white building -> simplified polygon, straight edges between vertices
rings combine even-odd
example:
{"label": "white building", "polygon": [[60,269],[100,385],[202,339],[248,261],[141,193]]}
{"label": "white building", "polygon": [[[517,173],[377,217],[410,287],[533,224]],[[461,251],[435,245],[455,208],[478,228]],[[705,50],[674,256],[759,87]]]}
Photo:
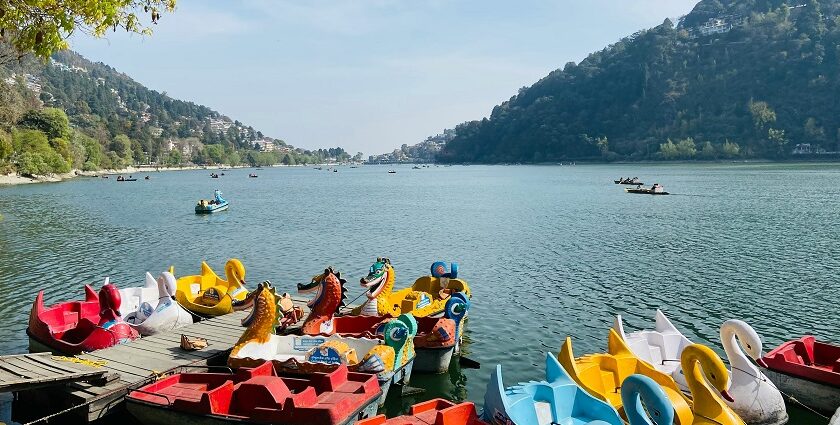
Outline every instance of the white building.
{"label": "white building", "polygon": [[266,152],[276,151],[276,146],[273,142],[273,141],[262,139],[264,140],[258,140],[254,142],[254,146],[261,151]]}

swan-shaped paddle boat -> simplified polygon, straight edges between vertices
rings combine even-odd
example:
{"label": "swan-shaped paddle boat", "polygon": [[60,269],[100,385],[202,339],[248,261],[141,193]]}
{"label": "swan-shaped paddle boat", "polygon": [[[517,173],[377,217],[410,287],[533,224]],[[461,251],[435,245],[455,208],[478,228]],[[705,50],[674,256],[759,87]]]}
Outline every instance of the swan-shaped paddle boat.
{"label": "swan-shaped paddle boat", "polygon": [[[745,422],[754,425],[780,425],[788,422],[788,417],[783,397],[776,387],[749,358],[763,367],[761,339],[754,329],[745,322],[738,320],[728,320],[721,325],[720,338],[730,364],[732,384],[729,392],[736,401],[727,403]],[[655,367],[661,372],[671,375],[683,391],[688,390],[685,376],[678,361],[683,350],[692,343],[672,324],[662,311],[656,310],[655,331],[646,330],[625,334],[621,316],[616,317],[614,328],[635,354]]]}
{"label": "swan-shaped paddle boat", "polygon": [[635,374],[628,377],[622,382],[621,391],[622,403],[625,407],[625,413],[630,425],[670,425],[675,423],[675,410],[663,388],[652,379],[643,375]]}
{"label": "swan-shaped paddle boat", "polygon": [[233,348],[228,359],[228,367],[253,367],[270,360],[278,372],[296,374],[332,371],[345,363],[350,371],[375,374],[383,391],[380,405],[384,401],[391,383],[405,383],[409,381],[415,356],[413,339],[417,331],[417,321],[410,315],[402,315],[384,324],[382,339],[345,337],[340,336],[276,335],[275,330],[284,314],[282,310],[281,298],[269,282],[263,282],[244,300],[235,304],[237,310],[251,309],[251,313],[242,320],[242,325],[248,327]]}
{"label": "swan-shaped paddle boat", "polygon": [[634,355],[615,331],[610,329],[608,341],[608,353],[591,354],[578,358],[574,357],[571,338],[567,337],[558,356],[559,361],[573,380],[590,394],[616,408],[621,415],[627,418],[623,402],[622,389],[624,381],[630,376],[636,374],[643,375],[655,381],[668,398],[676,415],[676,424],[685,425],[691,424],[694,419],[690,403],[670,376],[658,371],[649,364],[643,361]]}
{"label": "swan-shaped paddle boat", "polygon": [[[183,276],[177,279],[177,286],[176,299],[183,307],[192,312],[207,317],[215,317],[233,312],[233,302],[244,300],[248,292],[245,286],[245,266],[237,259],[229,259],[225,265],[225,274],[226,280],[220,278],[206,263],[202,261],[200,275]],[[170,268],[170,272],[174,273],[174,268]]]}
{"label": "swan-shaped paddle boat", "polygon": [[141,287],[124,288],[119,290],[122,301],[119,311],[125,322],[134,328],[143,336],[148,336],[182,327],[193,323],[192,315],[175,300],[176,289],[177,285],[174,275],[169,272],[163,272],[156,280],[148,271],[145,275],[145,285]]}
{"label": "swan-shaped paddle boat", "polygon": [[434,262],[431,268],[431,275],[418,278],[411,287],[394,291],[395,279],[395,272],[390,259],[381,257],[369,268],[369,274],[360,280],[361,286],[367,288],[366,294],[367,300],[363,304],[352,311],[352,315],[385,316],[397,317],[401,314],[410,313],[416,317],[442,317],[448,300],[451,295],[458,292],[464,293],[468,299],[472,296],[467,282],[457,278],[458,272],[458,267],[456,263],[452,263],[450,271],[446,271],[445,262]]}
{"label": "swan-shaped paddle boat", "polygon": [[483,420],[493,425],[541,425],[560,424],[623,425],[623,421],[616,410],[607,403],[596,398],[579,387],[565,371],[556,358],[547,352],[545,363],[545,380],[522,383],[512,387],[504,388],[501,365],[497,365],[496,369],[491,376],[484,399]]}
{"label": "swan-shaped paddle boat", "polygon": [[692,344],[684,349],[681,354],[680,361],[692,399],[694,416],[693,425],[745,425],[744,421],[731,409],[723,399],[729,402],[735,401],[728,391],[730,384],[729,372],[722,360],[714,351],[704,345]]}
{"label": "swan-shaped paddle boat", "polygon": [[49,351],[72,355],[94,351],[131,341],[140,337],[139,333],[125,322],[120,315],[119,310],[121,303],[120,293],[114,284],[105,284],[98,295],[89,285],[85,285],[85,301],[62,302],[49,307],[44,307],[43,290],[38,293],[31,309],[27,331],[30,341],[30,352]]}

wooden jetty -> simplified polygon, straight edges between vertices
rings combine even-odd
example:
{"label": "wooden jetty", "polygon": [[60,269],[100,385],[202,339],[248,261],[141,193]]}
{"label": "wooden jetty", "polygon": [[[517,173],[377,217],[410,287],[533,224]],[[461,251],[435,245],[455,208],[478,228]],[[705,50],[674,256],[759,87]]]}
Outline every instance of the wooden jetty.
{"label": "wooden jetty", "polygon": [[12,392],[24,389],[35,389],[70,382],[89,380],[101,380],[108,374],[107,370],[77,363],[62,361],[56,358],[49,353],[36,353],[30,354],[9,355],[0,357],[0,392]]}
{"label": "wooden jetty", "polygon": [[[81,355],[75,357],[86,363],[102,365],[96,367],[57,360],[47,353],[37,355],[43,370],[38,370],[34,363],[29,363],[29,373],[41,375],[44,382],[20,382],[12,389],[2,389],[5,382],[14,382],[14,375],[1,373],[6,370],[3,365],[21,362],[11,356],[0,356],[0,388],[0,392],[16,392],[18,402],[30,406],[36,405],[49,406],[51,410],[65,410],[80,422],[87,423],[97,420],[123,407],[124,397],[130,388],[135,388],[154,381],[158,377],[178,368],[190,368],[203,369],[209,366],[224,366],[230,351],[243,332],[241,321],[249,312],[235,312],[230,314],[202,321],[173,331],[139,339],[128,343]],[[206,339],[209,345],[201,350],[189,351],[180,348],[181,334]],[[59,379],[55,376],[52,382],[47,381],[50,377],[49,373],[58,374],[62,368],[67,370]],[[295,304],[306,311],[305,301],[295,299]],[[70,374],[72,369],[86,372],[90,375]],[[34,388],[52,383],[53,387],[30,391]],[[68,381],[75,381],[61,385],[55,384]]]}

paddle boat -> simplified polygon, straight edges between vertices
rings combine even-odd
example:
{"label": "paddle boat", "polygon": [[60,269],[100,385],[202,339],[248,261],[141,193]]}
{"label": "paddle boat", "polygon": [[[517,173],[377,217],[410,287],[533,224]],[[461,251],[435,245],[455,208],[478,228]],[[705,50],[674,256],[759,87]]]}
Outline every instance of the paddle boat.
{"label": "paddle boat", "polygon": [[258,178],[258,175],[252,173],[247,177],[252,178]]}
{"label": "paddle boat", "polygon": [[[391,316],[339,316],[345,304],[346,293],[345,280],[329,266],[323,273],[313,277],[309,283],[298,284],[298,291],[303,294],[315,292],[314,296],[307,305],[311,311],[301,327],[301,333],[309,335],[337,335],[353,337],[384,338],[383,331],[387,322],[391,320]],[[451,295],[447,301],[444,317],[438,318],[424,317],[416,318],[418,327],[414,341],[416,356],[412,370],[418,372],[441,373],[448,371],[453,354],[459,354],[463,327],[463,320],[469,308],[470,302],[463,293],[458,292]]]}
{"label": "paddle boat", "polygon": [[451,270],[447,272],[445,262],[434,262],[431,268],[431,275],[418,278],[411,287],[392,292],[395,284],[395,272],[389,258],[379,257],[370,268],[367,276],[361,279],[360,284],[367,289],[365,294],[367,299],[363,304],[352,311],[352,315],[383,316],[390,316],[395,317],[405,313],[410,313],[416,317],[443,317],[448,298],[454,293],[461,292],[469,299],[471,294],[468,284],[463,280],[457,278],[458,272],[458,263],[452,263]]}
{"label": "paddle boat", "polygon": [[148,336],[182,327],[193,323],[193,316],[176,302],[175,295],[177,286],[175,276],[169,272],[163,272],[156,280],[148,271],[145,276],[145,286],[120,289],[119,291],[122,301],[119,311],[125,322],[135,329],[143,336]]}
{"label": "paddle boat", "polygon": [[530,425],[575,424],[623,425],[622,419],[613,407],[591,395],[578,386],[568,375],[556,358],[547,352],[545,363],[545,380],[522,383],[512,387],[504,388],[501,365],[497,365],[496,369],[491,376],[484,399],[483,421],[495,425]]}
{"label": "paddle boat", "polygon": [[814,336],[805,336],[799,339],[786,342],[775,348],[762,358],[766,368],[764,371],[768,378],[779,388],[799,401],[808,406],[826,413],[833,413],[840,405],[840,346],[818,341]]}
{"label": "paddle boat", "polygon": [[271,362],[265,362],[254,368],[244,368],[232,373],[177,373],[135,390],[131,390],[126,397],[126,409],[143,424],[217,424],[352,425],[357,419],[375,416],[381,391],[373,375],[349,372],[346,366],[342,365],[329,373],[314,373],[298,377],[280,377],[275,373]]}
{"label": "paddle boat", "polygon": [[627,193],[639,194],[658,195],[669,195],[670,193],[664,190],[664,186],[660,185],[658,183],[653,185],[653,186],[649,188],[645,188],[640,185],[635,188],[624,188]]}
{"label": "paddle boat", "polygon": [[[226,280],[221,279],[204,261],[201,265],[201,270],[199,275],[184,276],[177,279],[176,299],[181,306],[194,313],[207,317],[212,317],[232,313],[234,302],[245,300],[248,291],[245,286],[245,268],[239,260],[230,258],[225,265],[225,272]],[[174,268],[170,268],[170,272],[174,273]]]}
{"label": "paddle boat", "polygon": [[388,173],[390,174],[394,174],[397,172],[394,170],[389,170]]}
{"label": "paddle boat", "polygon": [[317,336],[275,335],[279,317],[285,316],[279,302],[280,298],[269,282],[264,282],[243,301],[235,305],[237,309],[251,309],[251,313],[241,322],[247,328],[229,354],[228,365],[233,368],[258,366],[267,360],[271,361],[278,372],[292,374],[332,371],[344,364],[352,371],[375,374],[384,394],[378,403],[383,404],[391,385],[409,382],[415,355],[412,341],[418,325],[411,315],[402,315],[390,321],[383,328],[384,339],[342,337],[337,335],[329,336]]}
{"label": "paddle boat", "polygon": [[210,200],[201,199],[195,206],[195,214],[201,214],[212,213],[226,210],[229,206],[229,202],[222,197],[222,193],[218,190],[214,190],[214,198]]}
{"label": "paddle boat", "polygon": [[137,181],[137,179],[130,176],[127,178],[126,178],[123,176],[118,176],[116,180],[116,181],[121,182],[130,182]]}
{"label": "paddle boat", "polygon": [[637,177],[632,177],[634,178],[621,178],[618,180],[614,180],[615,185],[616,184],[627,185],[641,185],[645,184],[641,182]]}
{"label": "paddle boat", "polygon": [[380,415],[359,421],[355,425],[489,425],[481,420],[476,411],[475,405],[470,402],[465,402],[456,404],[448,400],[438,398],[413,405],[410,410],[409,414],[388,419],[384,415]]}
{"label": "paddle boat", "polygon": [[[726,402],[746,423],[760,425],[770,425],[783,424],[788,421],[788,416],[782,395],[778,390],[749,358],[762,366],[762,342],[755,330],[743,321],[737,320],[728,320],[721,325],[720,337],[730,365],[732,382],[729,392],[734,398],[734,402]],[[653,365],[657,370],[672,377],[681,389],[686,393],[689,389],[678,360],[684,348],[692,344],[671,322],[661,311],[657,310],[655,318],[655,330],[638,331],[625,335],[621,316],[616,316],[614,328],[635,355]]]}
{"label": "paddle boat", "polygon": [[72,355],[93,351],[132,341],[140,336],[138,332],[123,321],[119,313],[121,302],[120,293],[113,284],[105,284],[98,295],[89,285],[85,285],[85,301],[62,302],[46,308],[43,301],[44,292],[40,290],[31,309],[27,331],[30,342],[30,352],[50,351],[63,354]]}
{"label": "paddle boat", "polygon": [[643,375],[655,381],[668,398],[676,417],[676,424],[686,425],[691,424],[694,418],[690,404],[671,377],[660,372],[634,355],[615,331],[611,329],[609,333],[608,344],[608,353],[593,354],[575,358],[573,352],[571,338],[567,337],[558,356],[559,361],[569,375],[579,386],[598,399],[608,403],[616,409],[627,420],[621,389],[625,380],[632,375]]}

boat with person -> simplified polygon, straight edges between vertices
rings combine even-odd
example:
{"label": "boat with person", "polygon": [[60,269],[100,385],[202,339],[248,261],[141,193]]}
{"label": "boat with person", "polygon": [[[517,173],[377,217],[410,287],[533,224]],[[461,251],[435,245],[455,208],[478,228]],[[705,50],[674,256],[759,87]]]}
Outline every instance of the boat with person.
{"label": "boat with person", "polygon": [[[360,338],[362,337],[383,339],[385,326],[393,318],[390,316],[340,315],[345,306],[346,293],[345,280],[341,278],[340,272],[334,271],[332,267],[327,267],[322,274],[314,276],[309,283],[301,283],[297,285],[299,294],[314,293],[314,297],[307,303],[310,312],[301,327],[301,333],[308,335],[321,335],[326,336],[337,335]],[[469,309],[470,301],[463,293],[458,292],[449,297],[442,317],[415,317],[418,327],[413,341],[416,354],[413,371],[431,373],[447,373],[451,359],[460,353],[460,346],[463,330],[463,321]]]}
{"label": "boat with person", "polygon": [[128,392],[126,399],[126,409],[142,423],[150,425],[193,424],[269,425],[273,424],[296,425],[353,425],[357,420],[376,416],[378,400],[382,392],[373,375],[350,372],[345,364],[329,372],[317,372],[294,377],[278,376],[269,360],[253,368],[243,368],[233,372],[179,372]]}
{"label": "boat with person", "polygon": [[644,185],[644,183],[640,181],[638,177],[628,178],[627,178],[622,177],[617,180],[613,180],[615,184],[626,185]]}
{"label": "boat with person", "polygon": [[248,177],[251,178],[258,178],[258,175],[251,173],[249,173]]}
{"label": "boat with person", "polygon": [[218,190],[214,190],[214,194],[213,199],[208,200],[202,199],[196,204],[195,209],[195,214],[205,214],[217,212],[227,210],[229,206],[229,202],[222,197],[222,192]]}
{"label": "boat with person", "polygon": [[118,176],[116,180],[116,181],[121,182],[132,182],[137,181],[137,178],[133,178],[133,176],[130,176],[127,178],[123,176]]}
{"label": "boat with person", "polygon": [[219,178],[219,174],[213,173],[211,173],[210,176],[212,178]]}
{"label": "boat with person", "polygon": [[44,306],[44,291],[39,291],[31,308],[27,330],[30,352],[40,352],[49,351],[69,355],[76,355],[85,352],[90,352],[128,342],[140,337],[139,333],[125,322],[120,315],[119,310],[121,303],[120,293],[115,285],[108,283],[102,287],[98,294],[88,285],[84,285],[85,301],[64,301],[48,307]]}
{"label": "boat with person", "polygon": [[171,272],[165,271],[156,279],[149,273],[145,273],[145,286],[125,288],[119,290],[122,301],[119,311],[124,321],[139,332],[141,336],[148,336],[182,327],[193,323],[193,315],[183,308],[176,300],[177,285],[175,277]]}
{"label": "boat with person", "polygon": [[397,172],[394,170],[389,170],[388,173],[390,174],[394,174]]}
{"label": "boat with person", "polygon": [[664,186],[657,183],[649,188],[645,188],[640,185],[635,188],[625,188],[625,192],[630,193],[636,194],[659,195],[669,195],[670,193],[664,190]]}
{"label": "boat with person", "polygon": [[[176,299],[178,303],[188,310],[204,317],[215,317],[233,312],[233,304],[246,298],[248,292],[245,286],[245,268],[239,259],[229,259],[224,266],[225,280],[218,276],[206,262],[202,262],[200,273],[196,275],[183,276],[176,279]],[[170,272],[174,274],[174,268],[170,268]]]}
{"label": "boat with person", "polygon": [[773,349],[762,358],[765,365],[764,373],[779,389],[807,406],[825,413],[832,413],[840,407],[840,346],[819,341],[813,336],[808,335],[797,339],[788,341]]}
{"label": "boat with person", "polygon": [[378,404],[383,405],[390,386],[409,383],[415,355],[413,341],[417,328],[417,323],[411,315],[402,315],[387,322],[383,330],[384,338],[359,338],[338,336],[278,335],[275,331],[287,313],[283,311],[281,300],[287,296],[279,296],[269,281],[261,283],[245,300],[235,305],[237,309],[251,309],[250,314],[241,322],[246,328],[228,356],[228,366],[233,368],[258,366],[266,361],[271,361],[276,371],[285,374],[304,374],[316,372],[329,372],[343,366],[354,372],[370,373],[375,375],[383,392]]}

